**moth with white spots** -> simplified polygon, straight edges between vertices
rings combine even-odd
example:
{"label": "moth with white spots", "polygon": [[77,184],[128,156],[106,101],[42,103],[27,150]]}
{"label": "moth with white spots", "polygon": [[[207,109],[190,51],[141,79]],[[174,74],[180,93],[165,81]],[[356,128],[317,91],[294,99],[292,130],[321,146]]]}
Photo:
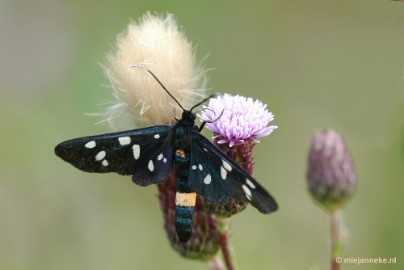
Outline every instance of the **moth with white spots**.
{"label": "moth with white spots", "polygon": [[[101,173],[114,172],[124,175],[131,175],[134,182],[139,185],[144,186],[165,181],[174,171],[174,158],[176,150],[174,146],[175,134],[178,124],[173,126],[161,125],[126,131],[74,139],[59,144],[55,149],[57,155],[77,168],[84,171]],[[277,210],[277,204],[270,194],[238,165],[208,140],[200,134],[196,125],[186,129],[189,144],[181,146],[186,153],[190,163],[189,170],[188,185],[190,189],[212,202],[221,205],[227,203],[230,197],[240,201],[248,201],[261,212],[268,213]]]}
{"label": "moth with white spots", "polygon": [[278,206],[270,194],[251,176],[200,133],[205,123],[202,124],[200,128],[195,125],[195,114],[191,111],[203,102],[198,104],[189,110],[185,110],[160,82],[153,73],[146,69],[183,110],[182,117],[175,125],[160,125],[126,131],[79,138],[63,142],[55,147],[55,154],[82,171],[102,173],[113,172],[125,175],[132,175],[132,179],[137,185],[145,186],[162,182],[175,172],[177,176],[176,210],[175,215],[177,233],[180,241],[185,242],[191,237],[196,193],[215,204],[224,205],[232,198],[241,202],[248,201],[262,213],[270,213],[277,210]]}

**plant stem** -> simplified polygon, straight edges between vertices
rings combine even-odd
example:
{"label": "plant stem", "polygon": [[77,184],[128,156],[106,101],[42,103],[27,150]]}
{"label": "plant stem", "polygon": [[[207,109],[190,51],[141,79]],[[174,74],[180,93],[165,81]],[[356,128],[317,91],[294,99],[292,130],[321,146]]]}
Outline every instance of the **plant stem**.
{"label": "plant stem", "polygon": [[208,263],[208,269],[211,270],[224,270],[223,262],[221,260],[216,254]]}
{"label": "plant stem", "polygon": [[236,269],[235,264],[235,257],[233,249],[229,241],[229,240],[230,218],[220,217],[217,219],[219,220],[219,224],[218,229],[219,227],[220,240],[220,244],[222,251],[227,270],[234,270]]}
{"label": "plant stem", "polygon": [[330,221],[331,228],[330,226],[331,233],[331,270],[339,270],[340,268],[340,263],[337,263],[337,257],[341,257],[343,248],[343,240],[341,236],[341,230],[343,225],[342,222],[342,210],[338,209],[337,209],[330,214]]}

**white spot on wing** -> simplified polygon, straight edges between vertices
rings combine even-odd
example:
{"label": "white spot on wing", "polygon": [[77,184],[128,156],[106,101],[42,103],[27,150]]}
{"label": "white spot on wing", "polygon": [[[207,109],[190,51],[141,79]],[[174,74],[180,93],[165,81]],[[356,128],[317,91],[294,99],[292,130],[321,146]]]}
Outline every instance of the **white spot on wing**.
{"label": "white spot on wing", "polygon": [[220,171],[221,177],[224,181],[225,180],[227,176],[227,172],[223,166],[222,165]]}
{"label": "white spot on wing", "polygon": [[160,153],[157,158],[159,161],[163,159],[163,155],[164,154]]}
{"label": "white spot on wing", "polygon": [[134,144],[132,147],[133,151],[133,155],[136,161],[139,157],[140,155],[140,146],[138,144]]}
{"label": "white spot on wing", "polygon": [[223,167],[229,172],[231,172],[232,168],[230,164],[223,160],[222,159]]}
{"label": "white spot on wing", "polygon": [[199,164],[198,167],[201,172],[203,169],[203,168],[202,164]]}
{"label": "white spot on wing", "polygon": [[163,158],[163,162],[166,163],[167,161],[167,159],[165,158]]}
{"label": "white spot on wing", "polygon": [[85,146],[86,148],[91,149],[95,147],[96,146],[96,142],[94,141],[90,141],[86,143]]}
{"label": "white spot on wing", "polygon": [[106,167],[107,165],[108,167],[109,163],[105,158],[102,162],[102,165]]}
{"label": "white spot on wing", "polygon": [[100,160],[104,159],[105,155],[106,157],[106,153],[105,151],[101,151],[95,156],[95,160],[97,161],[101,161]]}
{"label": "white spot on wing", "polygon": [[242,188],[245,193],[246,196],[248,200],[251,200],[252,194],[250,190],[246,185],[242,185]]}
{"label": "white spot on wing", "polygon": [[211,175],[209,174],[207,174],[203,181],[205,184],[210,184],[211,182]]}
{"label": "white spot on wing", "polygon": [[257,188],[256,187],[252,181],[250,181],[247,177],[246,182],[246,184],[253,189]]}
{"label": "white spot on wing", "polygon": [[148,168],[152,173],[154,170],[154,164],[152,160],[150,160],[148,164]]}
{"label": "white spot on wing", "polygon": [[197,166],[196,165],[192,165],[192,169],[195,170],[197,169]]}
{"label": "white spot on wing", "polygon": [[128,136],[124,137],[119,137],[118,139],[121,146],[128,145],[130,144],[131,140],[132,139]]}
{"label": "white spot on wing", "polygon": [[159,139],[160,137],[160,135],[159,134],[155,134],[154,137],[155,139]]}

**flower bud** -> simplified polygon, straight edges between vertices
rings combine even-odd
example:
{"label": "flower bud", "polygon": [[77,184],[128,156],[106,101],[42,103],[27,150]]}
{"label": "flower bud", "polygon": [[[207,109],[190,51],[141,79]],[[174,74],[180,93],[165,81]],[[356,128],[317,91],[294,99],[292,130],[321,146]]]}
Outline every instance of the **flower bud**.
{"label": "flower bud", "polygon": [[339,134],[329,128],[315,134],[312,140],[308,160],[307,182],[310,193],[317,202],[328,211],[332,212],[344,206],[344,205],[353,194],[356,188],[356,181],[355,172],[352,160],[347,150],[345,143]]}

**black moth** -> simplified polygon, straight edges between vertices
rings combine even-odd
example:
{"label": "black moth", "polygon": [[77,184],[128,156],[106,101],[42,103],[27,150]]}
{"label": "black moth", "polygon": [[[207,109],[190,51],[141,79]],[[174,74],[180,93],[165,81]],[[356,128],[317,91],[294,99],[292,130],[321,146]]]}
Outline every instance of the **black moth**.
{"label": "black moth", "polygon": [[192,235],[192,228],[196,193],[215,204],[222,205],[227,203],[230,197],[243,202],[248,201],[262,213],[270,213],[278,209],[277,204],[270,194],[252,177],[200,133],[205,123],[199,128],[195,125],[195,115],[192,110],[204,102],[198,104],[189,110],[185,110],[150,70],[143,68],[155,78],[163,88],[177,103],[183,109],[182,118],[174,125],[160,125],[120,132],[77,138],[63,142],[55,147],[55,154],[82,171],[101,173],[114,172],[123,175],[132,175],[133,182],[142,186],[159,183],[167,179],[175,170],[177,175],[176,210],[175,217],[176,229],[180,242],[186,242]]}

